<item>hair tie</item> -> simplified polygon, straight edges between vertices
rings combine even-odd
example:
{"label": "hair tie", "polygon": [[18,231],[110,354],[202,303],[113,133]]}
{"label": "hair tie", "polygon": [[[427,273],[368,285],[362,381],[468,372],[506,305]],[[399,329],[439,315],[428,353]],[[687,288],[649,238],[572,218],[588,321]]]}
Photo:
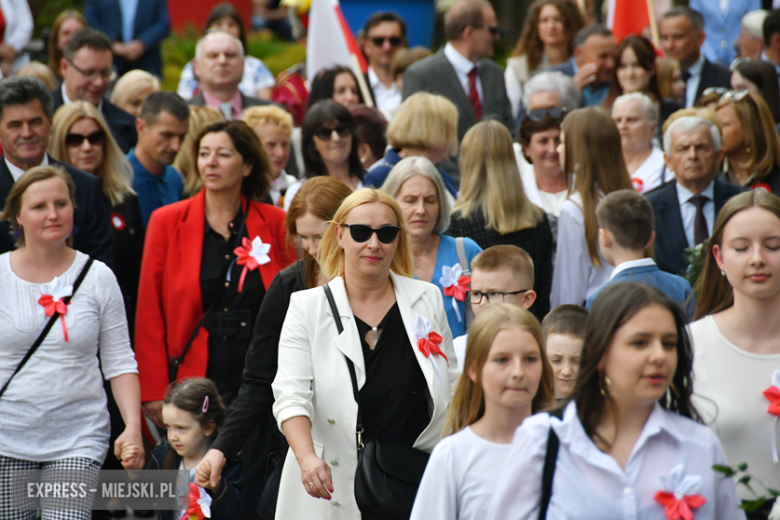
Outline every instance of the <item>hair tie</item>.
{"label": "hair tie", "polygon": [[209,406],[209,398],[207,394],[204,399],[203,405],[202,408],[202,413],[207,413]]}

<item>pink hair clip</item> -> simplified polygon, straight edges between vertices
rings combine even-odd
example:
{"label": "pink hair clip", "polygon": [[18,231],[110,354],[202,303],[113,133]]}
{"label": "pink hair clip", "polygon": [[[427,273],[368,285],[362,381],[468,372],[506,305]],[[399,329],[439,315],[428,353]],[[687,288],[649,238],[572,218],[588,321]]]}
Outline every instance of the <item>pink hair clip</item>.
{"label": "pink hair clip", "polygon": [[208,395],[206,395],[203,402],[202,411],[204,414],[207,413],[209,406],[209,399]]}

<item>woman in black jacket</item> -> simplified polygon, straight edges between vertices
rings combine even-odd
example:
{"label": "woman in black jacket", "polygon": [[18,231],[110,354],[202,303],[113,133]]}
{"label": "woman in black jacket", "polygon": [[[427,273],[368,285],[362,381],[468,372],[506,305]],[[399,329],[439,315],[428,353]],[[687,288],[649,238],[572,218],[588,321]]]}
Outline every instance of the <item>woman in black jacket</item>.
{"label": "woman in black jacket", "polygon": [[[286,442],[279,432],[271,411],[274,400],[271,385],[276,375],[279,338],[292,293],[326,284],[327,280],[321,276],[317,259],[317,249],[321,237],[342,201],[352,193],[351,189],[341,182],[325,175],[307,180],[294,197],[287,213],[286,222],[289,237],[295,237],[304,253],[302,258],[277,274],[269,287],[258,314],[246,360],[242,383],[238,396],[231,406],[222,431],[198,467],[195,484],[203,486],[207,481],[199,481],[202,467],[211,466],[211,482],[216,483],[221,472],[226,471],[241,449],[247,437],[259,421],[269,426],[260,429],[264,438],[257,440],[264,448],[257,453],[267,453],[269,462],[266,474],[266,481],[287,450]],[[246,489],[249,508],[256,503],[261,489]],[[276,496],[266,503],[275,506]]]}

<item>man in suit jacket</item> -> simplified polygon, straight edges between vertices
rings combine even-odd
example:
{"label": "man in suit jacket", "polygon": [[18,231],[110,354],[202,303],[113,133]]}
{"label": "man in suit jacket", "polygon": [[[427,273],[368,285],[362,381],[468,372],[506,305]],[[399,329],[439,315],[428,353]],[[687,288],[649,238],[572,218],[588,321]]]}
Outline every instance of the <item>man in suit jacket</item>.
{"label": "man in suit jacket", "polygon": [[369,17],[364,26],[360,42],[361,47],[368,60],[368,70],[364,76],[374,105],[379,109],[396,110],[400,104],[402,99],[401,92],[392,72],[392,63],[397,51],[406,46],[406,25],[403,19],[397,14],[393,12],[378,12]]}
{"label": "man in suit jacket", "polygon": [[244,50],[240,40],[225,32],[218,31],[209,33],[198,41],[193,65],[195,73],[199,78],[200,93],[189,101],[189,105],[202,106],[209,105],[219,110],[227,120],[241,120],[245,108],[272,104],[272,102],[247,96],[241,93],[238,87],[242,80],[244,69]]}
{"label": "man in suit jacket", "polygon": [[113,57],[110,40],[105,34],[90,26],[75,32],[64,49],[64,56],[60,63],[63,80],[61,87],[53,91],[54,110],[73,101],[85,101],[91,103],[97,107],[106,120],[113,136],[122,151],[126,154],[136,144],[137,136],[134,117],[110,102],[106,97],[115,76],[112,66]]}
{"label": "man in suit jacket", "polygon": [[731,197],[746,190],[740,187],[715,180],[717,167],[723,155],[719,131],[711,122],[700,117],[683,117],[673,122],[664,135],[665,161],[670,170],[675,172],[675,181],[663,185],[647,194],[648,200],[652,203],[655,216],[655,227],[658,231],[654,252],[658,268],[673,274],[682,274],[688,265],[684,258],[684,249],[699,245],[710,236],[718,212]]}
{"label": "man in suit jacket", "polygon": [[702,15],[704,22],[704,31],[706,36],[701,52],[711,61],[728,67],[736,57],[735,44],[740,35],[742,19],[747,13],[761,9],[761,0],[730,0],[726,5],[726,10],[722,9],[723,2],[714,2],[710,0],[690,0],[689,7]]}
{"label": "man in suit jacket", "polygon": [[494,53],[493,47],[499,36],[496,14],[490,4],[483,0],[459,0],[452,5],[445,18],[445,35],[449,41],[442,50],[431,56],[413,64],[404,72],[403,91],[404,99],[419,91],[426,91],[446,97],[455,104],[459,111],[458,136],[460,141],[471,126],[484,119],[497,119],[514,133],[515,125],[505,87],[503,69],[490,59]]}
{"label": "man in suit jacket", "polygon": [[114,64],[119,75],[133,69],[142,69],[162,78],[161,42],[169,34],[170,22],[166,0],[87,0],[84,9],[84,14],[88,24],[106,34],[112,43],[114,54]]}
{"label": "man in suit jacket", "polygon": [[773,64],[780,78],[780,9],[772,9],[767,15],[763,23],[762,32],[764,48],[760,58]]}
{"label": "man in suit jacket", "polygon": [[679,62],[683,79],[686,83],[686,90],[685,107],[692,107],[705,90],[710,87],[721,87],[730,88],[731,72],[726,68],[718,64],[708,61],[701,51],[706,36],[703,29],[703,19],[700,13],[687,7],[675,7],[665,13],[660,25],[661,44],[667,57]]}
{"label": "man in suit jacket", "polygon": [[[62,166],[72,177],[75,185],[76,209],[74,215],[74,248],[112,267],[113,257],[112,234],[107,206],[103,196],[100,182],[96,177],[71,166],[54,160],[46,154],[52,130],[52,96],[41,80],[30,77],[11,77],[0,81],[0,143],[3,149],[3,155],[0,159],[0,199],[4,205],[14,183],[24,172],[33,167],[51,164]],[[0,254],[15,249],[8,222],[0,222]]]}
{"label": "man in suit jacket", "polygon": [[545,70],[561,72],[573,78],[582,93],[582,106],[601,106],[606,98],[616,64],[616,52],[617,44],[614,36],[610,30],[599,24],[594,24],[579,30],[573,41],[574,48],[572,57],[564,63],[550,67]]}

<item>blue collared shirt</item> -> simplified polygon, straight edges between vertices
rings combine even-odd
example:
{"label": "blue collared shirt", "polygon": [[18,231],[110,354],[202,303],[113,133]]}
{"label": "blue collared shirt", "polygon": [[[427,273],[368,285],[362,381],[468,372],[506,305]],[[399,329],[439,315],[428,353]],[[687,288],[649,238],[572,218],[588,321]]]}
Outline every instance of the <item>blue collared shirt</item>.
{"label": "blue collared shirt", "polygon": [[702,53],[699,58],[688,70],[690,76],[686,83],[686,102],[685,106],[689,108],[694,106],[696,99],[696,95],[700,81],[705,58],[705,57]]}
{"label": "blue collared shirt", "polygon": [[129,42],[133,40],[134,32],[134,25],[138,4],[138,0],[119,0],[122,20],[122,38],[124,42]]}
{"label": "blue collared shirt", "polygon": [[127,157],[134,170],[133,187],[137,194],[145,229],[153,211],[163,206],[180,201],[183,188],[183,179],[180,173],[171,166],[167,166],[161,175],[154,175],[145,168],[136,157],[132,148]]}
{"label": "blue collared shirt", "polygon": [[[592,84],[586,86],[582,91],[583,107],[596,106],[602,106],[609,92],[609,83],[603,83],[598,89],[594,89]],[[572,64],[575,76],[579,69],[579,68],[572,57]]]}

